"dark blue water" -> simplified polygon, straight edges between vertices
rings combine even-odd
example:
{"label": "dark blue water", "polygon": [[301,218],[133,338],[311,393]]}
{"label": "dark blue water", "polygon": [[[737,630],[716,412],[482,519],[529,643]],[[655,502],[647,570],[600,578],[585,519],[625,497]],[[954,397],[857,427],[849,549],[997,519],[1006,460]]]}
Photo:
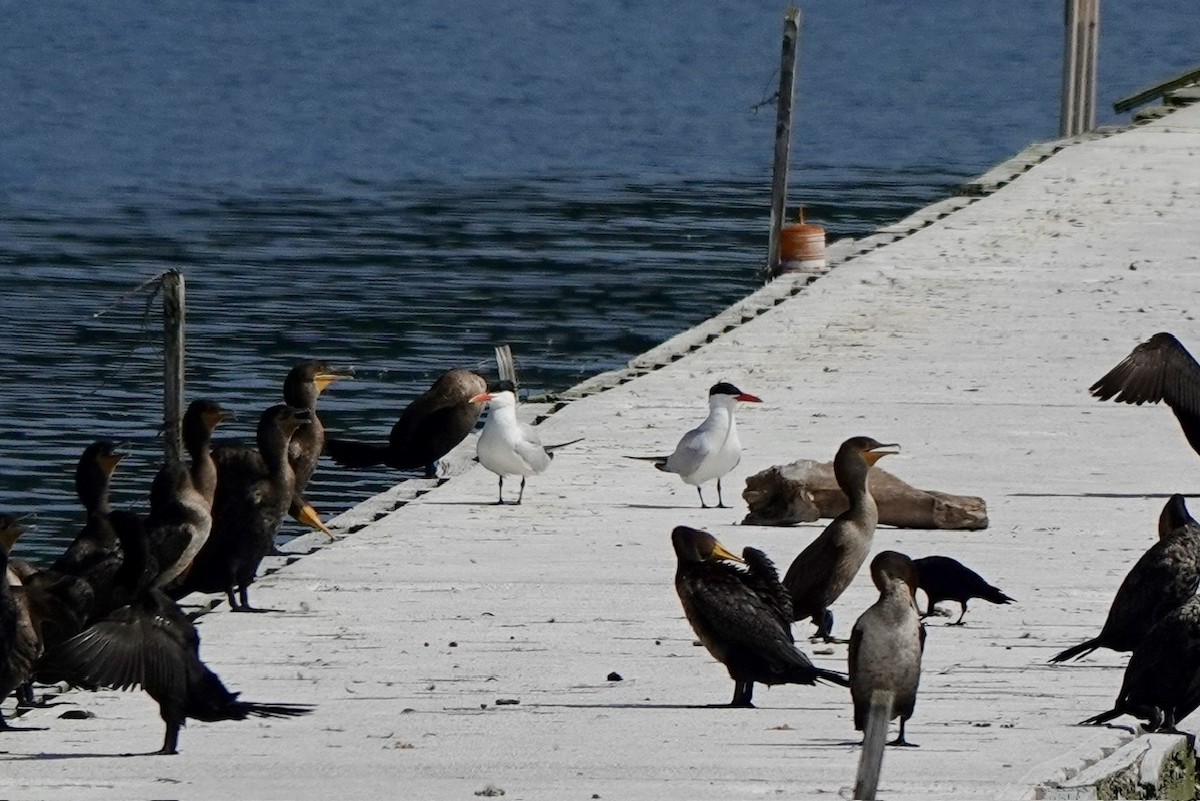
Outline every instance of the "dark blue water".
{"label": "dark blue water", "polygon": [[[71,472],[80,450],[101,435],[131,444],[114,488],[117,503],[144,508],[147,482],[159,459],[161,345],[157,301],[125,294],[165,268],[182,268],[188,280],[188,395],[213,397],[241,414],[226,434],[245,437],[296,359],[322,357],[358,366],[358,380],[330,389],[321,404],[326,425],[383,439],[404,404],[448,366],[489,367],[494,343],[513,344],[525,384],[533,391],[561,389],[629,358],[754,290],[765,249],[774,110],[767,102],[777,83],[782,5],[724,0],[701,4],[445,2],[224,2],[0,3],[0,511],[38,512],[37,527],[20,550],[49,553],[72,535],[79,519]],[[1008,3],[861,1],[806,4],[792,164],[792,198],[835,237],[865,234],[951,192],[965,179],[1057,130],[1061,4],[1054,0]],[[1194,0],[1104,4],[1101,52],[1101,116],[1117,97],[1182,70],[1195,60]],[[312,494],[323,511],[337,512],[391,483],[389,473],[347,473],[325,464]]]}

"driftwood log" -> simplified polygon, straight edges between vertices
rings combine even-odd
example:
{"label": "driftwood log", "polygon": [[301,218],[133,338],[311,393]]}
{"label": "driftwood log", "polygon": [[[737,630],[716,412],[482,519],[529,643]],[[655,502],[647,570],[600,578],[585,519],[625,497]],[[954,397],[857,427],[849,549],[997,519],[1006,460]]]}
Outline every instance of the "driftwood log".
{"label": "driftwood log", "polygon": [[[750,509],[742,524],[783,526],[835,517],[848,508],[848,500],[835,481],[832,463],[801,460],[787,465],[775,466],[747,478],[743,496]],[[977,530],[988,527],[986,504],[982,498],[917,489],[878,467],[872,467],[869,476],[871,493],[879,507],[879,523],[904,528]]]}

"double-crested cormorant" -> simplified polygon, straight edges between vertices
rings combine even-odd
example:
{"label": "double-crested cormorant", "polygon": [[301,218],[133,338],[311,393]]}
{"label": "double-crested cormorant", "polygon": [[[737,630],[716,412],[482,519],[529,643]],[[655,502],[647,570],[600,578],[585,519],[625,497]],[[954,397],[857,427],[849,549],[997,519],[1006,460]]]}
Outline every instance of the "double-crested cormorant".
{"label": "double-crested cormorant", "polygon": [[150,511],[146,524],[151,555],[160,572],[156,580],[157,586],[168,587],[188,569],[208,538],[212,523],[211,511],[217,484],[217,467],[211,451],[211,437],[215,427],[232,416],[215,401],[200,399],[190,404],[182,420],[182,441],[191,459],[190,468],[179,464],[169,464],[160,469],[152,484],[150,499]]}
{"label": "double-crested cormorant", "polygon": [[336,438],[327,438],[324,451],[339,465],[353,468],[382,465],[401,470],[424,469],[427,477],[436,476],[436,463],[464,439],[474,428],[482,410],[471,398],[487,391],[487,382],[477,374],[465,369],[452,369],[442,374],[429,389],[410,403],[393,427],[387,444],[365,443]]}
{"label": "double-crested cormorant", "polygon": [[832,640],[833,615],[828,609],[850,584],[868,556],[878,520],[878,509],[868,487],[868,474],[871,466],[884,456],[896,453],[897,444],[883,444],[869,437],[857,436],[843,442],[834,458],[834,473],[839,486],[848,498],[849,508],[839,515],[794,559],[782,582],[791,594],[793,620],[800,621],[811,618],[818,628],[815,636]]}
{"label": "double-crested cormorant", "polygon": [[180,729],[188,718],[205,721],[242,720],[249,716],[284,717],[306,714],[312,707],[289,704],[268,704],[240,701],[199,658],[199,634],[186,615],[158,588],[148,588],[129,605],[122,607],[59,646],[48,657],[55,669],[68,676],[72,683],[90,687],[107,687],[124,690],[141,687],[158,703],[166,728],[164,743],[158,754],[176,754]]}
{"label": "double-crested cormorant", "polygon": [[111,510],[109,496],[111,478],[124,454],[119,452],[117,444],[107,440],[98,440],[86,448],[77,463],[75,474],[75,483],[77,495],[86,512],[86,524],[65,551],[52,565],[52,569],[74,575],[84,575],[116,554],[119,560],[119,540],[109,518]]}
{"label": "double-crested cormorant", "polygon": [[[41,656],[41,642],[30,616],[23,588],[18,579],[10,576],[8,569],[9,554],[6,548],[0,547],[0,702],[13,691],[30,680],[35,662]],[[10,728],[0,710],[0,730]]]}
{"label": "double-crested cormorant", "polygon": [[1175,726],[1200,706],[1200,684],[1196,678],[1200,673],[1200,597],[1192,597],[1150,628],[1142,642],[1134,649],[1126,668],[1122,686],[1112,710],[1082,721],[1082,725],[1102,724],[1124,714],[1148,721],[1148,731],[1180,733]]}
{"label": "double-crested cormorant", "polygon": [[316,413],[316,404],[321,393],[332,383],[353,377],[351,371],[334,367],[325,361],[309,360],[296,365],[288,374],[283,384],[283,401],[294,408],[309,410],[309,425],[302,426],[293,436],[289,445],[289,457],[295,477],[294,494],[288,511],[292,518],[304,524],[317,529],[333,538],[320,516],[304,498],[304,492],[314,473],[325,445],[325,429]]}
{"label": "double-crested cormorant", "polygon": [[715,479],[718,495],[718,508],[727,508],[723,502],[721,478],[737,466],[741,457],[741,446],[736,427],[734,412],[737,401],[761,403],[761,398],[743,392],[731,383],[720,382],[709,388],[709,414],[700,425],[684,434],[673,453],[668,456],[644,457],[627,457],[651,462],[661,471],[678,474],[686,484],[696,486],[702,508],[708,508],[703,496],[702,485]]}
{"label": "double-crested cormorant", "polygon": [[855,730],[864,731],[873,694],[879,690],[892,694],[890,719],[900,718],[899,736],[889,745],[910,746],[905,737],[905,723],[913,714],[920,675],[925,633],[915,602],[917,573],[909,557],[894,551],[882,551],[871,562],[871,575],[880,592],[880,598],[858,618],[852,630],[848,653],[850,686],[854,707]]}
{"label": "double-crested cormorant", "polygon": [[499,476],[499,504],[504,504],[503,483],[505,475],[521,475],[520,490],[516,504],[521,504],[527,477],[541,474],[549,467],[555,450],[580,441],[579,439],[550,446],[543,446],[536,428],[519,420],[516,411],[517,400],[513,390],[480,393],[470,399],[473,403],[489,405],[489,413],[477,443],[477,458],[484,467]]}
{"label": "double-crested cormorant", "polygon": [[218,469],[218,483],[212,511],[213,520],[211,533],[174,595],[180,597],[190,591],[225,592],[234,611],[254,611],[248,601],[248,589],[262,560],[270,551],[293,497],[294,475],[288,457],[288,443],[294,432],[308,421],[309,411],[280,404],[269,408],[260,418],[256,435],[258,450],[236,446],[222,446],[213,451]]}
{"label": "double-crested cormorant", "polygon": [[[1066,649],[1051,658],[1051,662],[1060,662],[1081,657],[1100,647],[1122,652],[1135,650],[1152,626],[1195,594],[1200,584],[1200,525],[1189,515],[1183,496],[1175,494],[1168,500],[1160,517],[1160,539],[1143,554],[1126,576],[1116,594],[1101,632],[1097,637]],[[1164,534],[1165,521],[1175,521],[1179,524]]]}
{"label": "double-crested cormorant", "polygon": [[[680,525],[672,531],[672,542],[677,559],[675,586],[688,620],[700,640],[715,658],[726,666],[736,686],[730,706],[752,707],[753,683],[776,684],[812,684],[821,680],[847,686],[847,679],[839,673],[815,667],[795,645],[791,631],[789,599],[768,556],[753,548],[744,548],[742,557],[731,554],[710,533]],[[733,565],[729,561],[746,563],[745,571]]]}
{"label": "double-crested cormorant", "polygon": [[934,555],[913,560],[918,573],[918,587],[925,591],[928,600],[927,609],[923,616],[933,615],[934,605],[942,601],[952,600],[960,603],[961,611],[959,618],[952,625],[962,625],[969,599],[979,598],[994,604],[1011,604],[1015,601],[977,573],[951,557]]}
{"label": "double-crested cormorant", "polygon": [[1135,347],[1129,355],[1090,387],[1090,393],[1099,399],[1134,404],[1165,402],[1175,415],[1189,444],[1200,454],[1200,365],[1171,333],[1160,332]]}

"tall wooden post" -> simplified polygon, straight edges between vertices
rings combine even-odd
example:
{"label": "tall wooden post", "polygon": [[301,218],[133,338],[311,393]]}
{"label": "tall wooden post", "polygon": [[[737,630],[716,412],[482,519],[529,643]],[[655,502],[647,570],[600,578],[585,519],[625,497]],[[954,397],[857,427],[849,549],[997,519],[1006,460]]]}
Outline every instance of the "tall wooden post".
{"label": "tall wooden post", "polygon": [[171,467],[183,462],[183,448],[181,430],[185,392],[184,361],[185,344],[184,339],[185,317],[185,281],[179,270],[172,269],[162,275],[163,300],[164,346],[164,433],[166,464]]}
{"label": "tall wooden post", "polygon": [[798,43],[801,20],[801,12],[795,7],[788,9],[785,15],[778,96],[772,191],[767,273],[772,276],[777,274],[780,261],[780,241],[786,203],[795,75],[799,49]]}
{"label": "tall wooden post", "polygon": [[1064,37],[1062,89],[1060,119],[1060,136],[1074,136],[1095,128],[1097,80],[1099,0],[1064,0]]}

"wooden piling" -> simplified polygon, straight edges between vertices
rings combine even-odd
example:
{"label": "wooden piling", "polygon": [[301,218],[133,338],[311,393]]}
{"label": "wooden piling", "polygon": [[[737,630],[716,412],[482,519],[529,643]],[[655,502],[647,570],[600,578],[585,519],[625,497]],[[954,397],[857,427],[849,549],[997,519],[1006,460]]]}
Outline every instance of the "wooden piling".
{"label": "wooden piling", "polygon": [[1097,79],[1099,0],[1064,0],[1064,39],[1062,85],[1060,117],[1060,135],[1065,137],[1077,135],[1095,128]]}
{"label": "wooden piling", "polygon": [[798,8],[792,7],[785,12],[784,30],[780,68],[780,83],[778,93],[770,226],[768,249],[767,274],[773,276],[778,275],[780,260],[780,243],[786,203],[795,76],[799,47],[799,34],[802,17]]}
{"label": "wooden piling", "polygon": [[184,364],[185,284],[183,276],[179,270],[172,269],[162,275],[164,342],[164,446],[167,465],[180,464],[183,460],[183,448],[181,430],[185,392]]}
{"label": "wooden piling", "polygon": [[864,739],[860,756],[853,798],[871,801],[875,799],[881,773],[881,768],[892,707],[893,693],[889,691],[876,690],[872,695],[864,732]]}

